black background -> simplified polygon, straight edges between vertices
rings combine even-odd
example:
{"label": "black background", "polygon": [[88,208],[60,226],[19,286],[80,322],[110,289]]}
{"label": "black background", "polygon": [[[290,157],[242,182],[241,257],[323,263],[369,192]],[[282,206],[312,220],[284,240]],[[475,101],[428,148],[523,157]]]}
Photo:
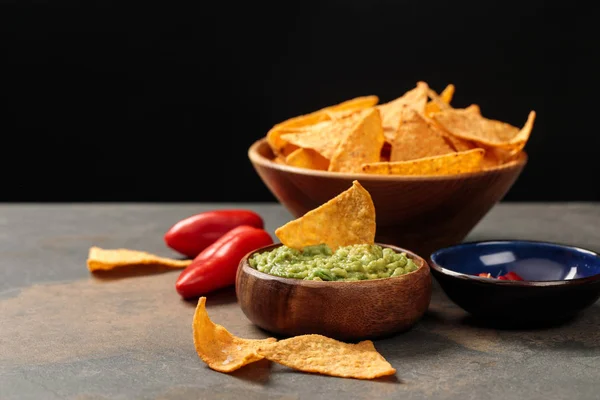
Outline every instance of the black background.
{"label": "black background", "polygon": [[377,94],[383,103],[400,95],[423,79],[440,92],[448,82],[457,85],[453,105],[479,104],[485,116],[521,126],[532,108],[538,116],[527,150],[531,161],[505,200],[600,200],[597,175],[600,143],[598,125],[599,78],[597,14],[583,2],[528,1],[523,3],[468,1],[349,1],[211,2],[200,1],[127,4],[107,1],[67,2],[1,0],[0,12],[2,79],[0,94],[4,103],[0,128],[3,176],[0,201],[274,201],[247,160],[247,148],[276,122],[360,95]]}

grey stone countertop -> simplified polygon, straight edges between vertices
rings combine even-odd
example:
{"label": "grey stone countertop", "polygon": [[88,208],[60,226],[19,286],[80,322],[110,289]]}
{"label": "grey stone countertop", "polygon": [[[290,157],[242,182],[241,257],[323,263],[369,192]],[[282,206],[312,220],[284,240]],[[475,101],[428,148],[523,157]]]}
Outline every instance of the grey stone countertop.
{"label": "grey stone countertop", "polygon": [[[85,265],[89,246],[138,249],[166,256],[178,256],[163,244],[163,233],[179,219],[214,208],[248,207],[263,215],[270,233],[292,217],[278,204],[151,204],[11,205],[0,205],[0,399],[288,399],[358,398],[363,399],[600,399],[600,304],[596,304],[566,325],[538,330],[495,330],[475,325],[461,309],[451,303],[436,285],[429,311],[411,331],[375,343],[376,348],[398,371],[393,377],[372,381],[337,378],[297,372],[279,365],[262,361],[229,374],[212,371],[198,358],[193,346],[191,324],[195,303],[181,300],[173,286],[179,271],[134,276],[92,277]],[[496,206],[471,234],[468,240],[515,238],[543,240],[573,244],[596,251],[600,250],[600,204],[523,204],[503,203]],[[268,335],[250,323],[238,307],[233,290],[224,290],[208,296],[207,308],[210,317],[238,336],[259,339]]]}

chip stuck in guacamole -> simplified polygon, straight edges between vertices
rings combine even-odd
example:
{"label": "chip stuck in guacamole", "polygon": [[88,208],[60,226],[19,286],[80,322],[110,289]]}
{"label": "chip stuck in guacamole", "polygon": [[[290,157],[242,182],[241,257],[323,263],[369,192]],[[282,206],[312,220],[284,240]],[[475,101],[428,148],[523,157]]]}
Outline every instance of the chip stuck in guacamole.
{"label": "chip stuck in guacamole", "polygon": [[252,254],[248,260],[249,265],[258,271],[279,277],[319,281],[355,281],[397,277],[417,270],[418,266],[404,253],[399,253],[387,247],[382,247],[374,242],[376,228],[375,207],[369,193],[356,179],[349,188],[320,206],[308,212],[303,216],[286,224],[275,231],[282,245],[273,249]]}

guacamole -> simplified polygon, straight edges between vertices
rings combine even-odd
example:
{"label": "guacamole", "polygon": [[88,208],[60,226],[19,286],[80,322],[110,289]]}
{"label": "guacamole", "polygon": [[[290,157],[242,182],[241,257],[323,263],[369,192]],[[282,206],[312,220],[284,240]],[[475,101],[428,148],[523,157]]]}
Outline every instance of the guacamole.
{"label": "guacamole", "polygon": [[396,277],[419,269],[405,253],[397,253],[388,248],[384,248],[378,245],[361,244],[341,247],[334,251],[324,244],[320,245],[308,246],[301,250],[294,249],[283,245],[272,250],[261,253],[255,253],[249,259],[250,266],[262,272],[280,277],[321,281],[352,281]]}

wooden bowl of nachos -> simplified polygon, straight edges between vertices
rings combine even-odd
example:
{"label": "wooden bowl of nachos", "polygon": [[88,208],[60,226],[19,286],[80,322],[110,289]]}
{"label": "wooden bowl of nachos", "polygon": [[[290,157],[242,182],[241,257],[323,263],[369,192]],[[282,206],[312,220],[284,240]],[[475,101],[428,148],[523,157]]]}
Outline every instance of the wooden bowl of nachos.
{"label": "wooden bowl of nachos", "polygon": [[379,105],[377,96],[361,97],[282,122],[273,127],[266,136],[249,146],[248,156],[258,175],[273,195],[297,218],[331,198],[358,180],[371,195],[377,211],[377,230],[376,241],[411,249],[419,254],[429,254],[437,249],[461,242],[480,221],[506,194],[518,178],[529,160],[524,148],[533,127],[536,113],[532,111],[522,128],[484,118],[476,104],[460,110],[449,105],[454,89],[451,84],[439,96],[422,81],[415,88],[393,101]]}

